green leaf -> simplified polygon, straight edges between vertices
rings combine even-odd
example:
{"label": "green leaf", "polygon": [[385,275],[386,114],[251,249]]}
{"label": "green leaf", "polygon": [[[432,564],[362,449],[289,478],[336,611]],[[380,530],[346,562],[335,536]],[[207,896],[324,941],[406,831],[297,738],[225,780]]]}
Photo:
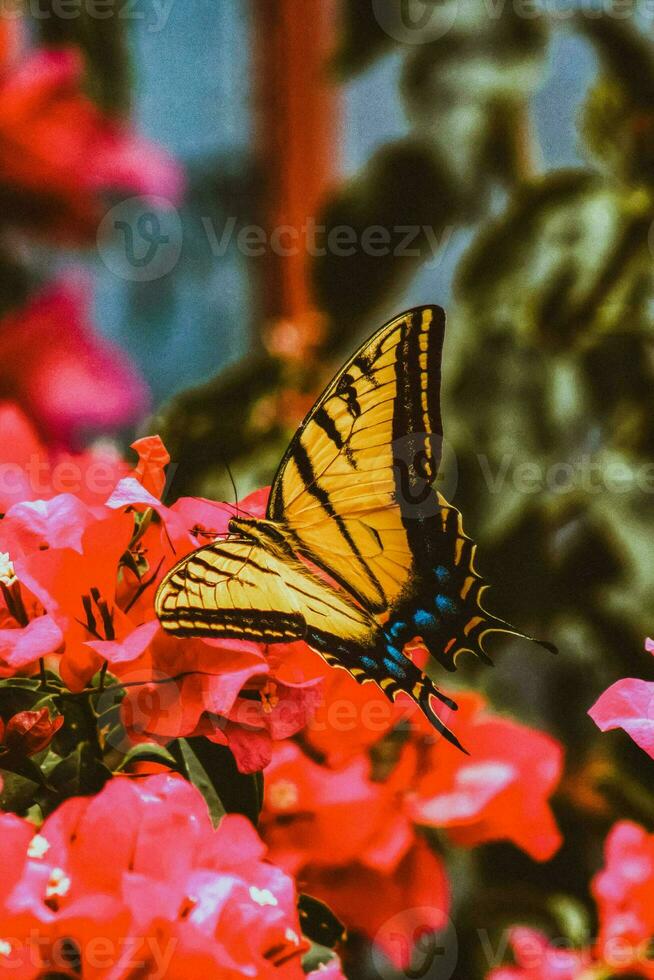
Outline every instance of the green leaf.
{"label": "green leaf", "polygon": [[2,781],[2,790],[0,794],[0,810],[15,813],[23,817],[35,804],[35,796],[39,791],[36,781],[14,773],[4,771]]}
{"label": "green leaf", "polygon": [[568,938],[572,944],[580,947],[587,944],[591,933],[591,924],[587,908],[579,900],[564,894],[556,894],[551,897],[547,906],[555,918],[562,931],[562,935]]}
{"label": "green leaf", "polygon": [[589,338],[615,330],[646,333],[650,327],[649,305],[652,297],[652,256],[647,243],[654,205],[647,191],[633,192],[615,187],[586,172],[573,170],[553,173],[523,188],[512,200],[506,211],[481,230],[459,267],[455,286],[471,336],[513,333],[533,345],[558,350],[587,343]]}
{"label": "green leaf", "polygon": [[115,768],[115,772],[120,772],[125,770],[132,762],[141,761],[155,762],[167,765],[172,768],[178,768],[178,762],[166,747],[155,743],[140,743],[130,748],[119,765]]}
{"label": "green leaf", "polygon": [[181,738],[177,741],[183,772],[191,783],[197,787],[205,798],[214,826],[218,823],[226,811],[213,783],[211,778],[202,764],[188,739]]}
{"label": "green leaf", "polygon": [[111,777],[111,772],[101,761],[93,744],[85,741],[78,744],[74,751],[53,768],[49,777],[49,782],[59,795],[65,798],[76,795],[92,795],[98,792]]}
{"label": "green leaf", "polygon": [[375,11],[375,3],[358,0],[342,0],[340,7],[340,26],[338,47],[332,58],[332,66],[341,80],[348,80],[367,68],[390,49],[396,43],[392,36],[383,27]]}
{"label": "green leaf", "polygon": [[0,712],[6,720],[16,713],[26,710],[33,710],[37,707],[48,707],[52,716],[59,714],[53,699],[56,695],[41,686],[39,679],[25,678],[12,678],[12,683],[0,682]]}
{"label": "green leaf", "polygon": [[[457,187],[450,169],[427,139],[408,137],[379,150],[361,173],[340,188],[326,204],[316,224],[325,229],[316,240],[317,247],[324,249],[324,254],[317,254],[312,265],[312,281],[318,304],[333,320],[331,346],[351,346],[353,334],[360,330],[366,318],[397,291],[421,262],[434,261],[449,239],[453,226],[463,213],[468,214],[472,195],[476,198],[477,183],[463,195]],[[349,243],[344,249],[336,237],[343,228],[347,229]],[[330,242],[338,242],[337,247],[325,247]],[[351,282],[357,282],[356,290],[351,289]]]}
{"label": "green leaf", "polygon": [[340,942],[344,941],[346,937],[346,930],[343,924],[325,903],[309,895],[303,893],[298,896],[298,908],[302,933],[313,942],[330,949]]}
{"label": "green leaf", "polygon": [[82,50],[87,66],[86,85],[92,96],[103,108],[112,112],[127,110],[129,101],[129,67],[124,18],[117,16],[107,18],[94,16],[92,5],[80,4],[74,17],[61,15],[60,5],[53,0],[44,0],[38,15],[34,15],[36,28],[47,45],[66,46],[71,45]]}
{"label": "green leaf", "polygon": [[335,959],[335,953],[329,948],[312,942],[311,947],[302,959],[302,967],[305,974],[320,970],[321,965],[326,965]]}
{"label": "green leaf", "polygon": [[74,752],[80,742],[95,743],[97,739],[97,719],[90,706],[87,697],[86,696],[79,698],[61,698],[58,703],[65,720],[64,724],[53,740],[53,749],[64,758]]}
{"label": "green leaf", "polygon": [[14,773],[37,784],[44,784],[45,780],[44,776],[40,768],[32,759],[9,753],[0,755],[0,770]]}

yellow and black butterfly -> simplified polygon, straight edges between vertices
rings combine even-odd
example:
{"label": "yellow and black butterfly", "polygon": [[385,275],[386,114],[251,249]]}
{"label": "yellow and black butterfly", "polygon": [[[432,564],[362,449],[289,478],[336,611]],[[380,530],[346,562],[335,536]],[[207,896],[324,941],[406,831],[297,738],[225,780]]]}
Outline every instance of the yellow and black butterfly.
{"label": "yellow and black butterfly", "polygon": [[[232,518],[227,536],[193,552],[174,567],[161,584],[156,597],[156,611],[165,630],[178,635],[241,638],[270,643],[303,639],[331,665],[346,669],[358,682],[375,681],[391,700],[404,691],[418,703],[433,725],[458,747],[460,743],[434,711],[432,699],[456,707],[402,651],[407,642],[419,636],[436,662],[453,671],[457,655],[466,649],[487,660],[482,644],[488,632],[518,632],[480,607],[480,597],[486,587],[474,567],[475,544],[463,533],[460,513],[433,487],[441,456],[440,382],[445,316],[438,306],[426,306],[402,314],[381,328],[356,353],[330,383],[293,438],[274,478],[265,520]],[[315,569],[328,573],[329,583]]]}

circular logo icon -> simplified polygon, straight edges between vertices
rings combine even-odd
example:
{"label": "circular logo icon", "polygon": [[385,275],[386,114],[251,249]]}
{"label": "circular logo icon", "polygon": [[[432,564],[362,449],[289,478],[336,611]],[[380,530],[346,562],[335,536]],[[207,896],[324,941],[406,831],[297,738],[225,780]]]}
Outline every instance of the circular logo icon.
{"label": "circular logo icon", "polygon": [[128,199],[113,207],[103,218],[98,228],[97,239],[98,252],[105,266],[116,276],[127,281],[146,282],[162,278],[174,268],[179,260],[183,242],[183,230],[180,215],[172,203],[164,198],[153,196],[137,196]]}
{"label": "circular logo icon", "polygon": [[373,0],[373,9],[376,20],[385,33],[397,41],[408,44],[425,44],[436,40],[447,34],[455,24],[459,10],[459,0]]}
{"label": "circular logo icon", "polygon": [[396,499],[404,518],[421,520],[434,516],[440,508],[437,493],[441,494],[450,501],[456,490],[458,475],[456,455],[441,435],[422,433],[410,433],[392,442],[391,447]]}
{"label": "circular logo icon", "polygon": [[403,977],[409,980],[450,980],[458,961],[458,940],[453,924],[440,909],[427,906],[405,910],[388,920],[377,933],[372,953],[373,966],[381,980],[398,980]]}

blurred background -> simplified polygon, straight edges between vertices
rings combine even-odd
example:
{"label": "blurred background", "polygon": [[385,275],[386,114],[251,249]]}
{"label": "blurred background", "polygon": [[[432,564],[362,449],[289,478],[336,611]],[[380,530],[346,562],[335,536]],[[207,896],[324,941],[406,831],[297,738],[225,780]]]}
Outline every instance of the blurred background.
{"label": "blurred background", "polygon": [[[638,749],[625,737],[602,737],[585,712],[612,680],[627,675],[654,678],[643,644],[651,623],[654,577],[651,542],[654,493],[654,366],[651,323],[654,198],[654,11],[648,2],[445,0],[147,0],[135,4],[27,0],[5,5],[0,90],[0,323],[3,440],[12,445],[20,421],[44,446],[75,452],[98,437],[124,447],[133,433],[160,432],[172,456],[169,500],[186,493],[231,500],[230,465],[240,496],[268,483],[295,427],[335,368],[377,325],[410,306],[435,301],[448,309],[443,398],[447,445],[441,489],[463,513],[466,531],[479,542],[479,568],[494,584],[492,610],[560,646],[558,658],[498,640],[494,672],[468,663],[455,682],[485,689],[496,708],[552,733],[566,745],[568,770],[554,805],[567,842],[553,861],[540,866],[508,844],[486,845],[450,866],[460,954],[456,977],[484,976],[477,929],[501,927],[519,914],[566,932],[593,927],[587,880],[598,865],[605,831],[620,813],[654,829],[654,790]],[[33,351],[38,332],[47,339],[37,360]],[[53,384],[52,357],[62,369]]]}

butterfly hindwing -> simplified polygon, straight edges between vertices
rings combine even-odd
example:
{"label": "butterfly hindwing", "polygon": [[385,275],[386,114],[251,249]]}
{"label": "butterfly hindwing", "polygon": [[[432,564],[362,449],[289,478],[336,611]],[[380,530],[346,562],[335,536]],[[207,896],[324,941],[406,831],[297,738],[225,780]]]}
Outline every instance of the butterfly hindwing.
{"label": "butterfly hindwing", "polygon": [[155,602],[157,614],[165,630],[179,636],[203,636],[211,638],[244,639],[265,643],[288,642],[304,638],[331,666],[346,669],[359,683],[376,682],[391,701],[403,691],[419,703],[436,728],[460,748],[458,741],[433,708],[432,698],[452,709],[456,708],[414,664],[391,645],[385,632],[373,618],[343,593],[332,588],[287,554],[275,554],[272,549],[253,539],[229,537],[201,548],[182,559],[168,574],[159,588]]}
{"label": "butterfly hindwing", "polygon": [[155,602],[157,614],[166,630],[181,635],[187,635],[247,639],[268,643],[306,639],[308,630],[321,630],[327,635],[339,637],[343,643],[368,644],[376,625],[372,619],[341,593],[314,577],[303,565],[289,557],[277,555],[256,540],[230,537],[198,549],[180,561],[165,578],[158,591]]}

